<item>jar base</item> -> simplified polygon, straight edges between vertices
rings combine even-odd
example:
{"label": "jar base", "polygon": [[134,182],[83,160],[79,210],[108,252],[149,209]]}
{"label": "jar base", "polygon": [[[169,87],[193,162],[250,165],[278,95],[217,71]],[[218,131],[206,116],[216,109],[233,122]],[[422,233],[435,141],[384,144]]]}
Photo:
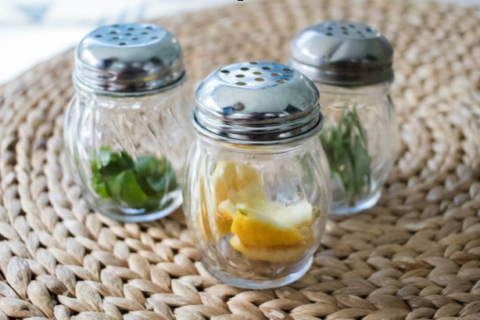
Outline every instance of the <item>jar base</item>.
{"label": "jar base", "polygon": [[375,206],[381,197],[381,191],[380,189],[373,193],[367,198],[359,202],[354,206],[351,207],[343,205],[337,205],[337,206],[333,203],[328,215],[350,215],[355,214]]}
{"label": "jar base", "polygon": [[305,263],[305,265],[299,270],[293,273],[281,278],[273,280],[251,280],[233,277],[230,275],[224,272],[212,269],[207,263],[202,262],[207,271],[213,276],[225,284],[240,288],[246,289],[250,289],[259,290],[276,288],[284,286],[289,284],[301,278],[307,273],[311,266],[313,261],[313,257],[310,257]]}
{"label": "jar base", "polygon": [[95,203],[95,201],[89,201],[92,208],[101,214],[109,218],[120,222],[131,223],[136,223],[149,222],[157,220],[165,217],[171,214],[181,207],[183,202],[183,199],[181,189],[171,193],[173,193],[171,197],[172,201],[168,206],[158,211],[141,214],[115,213],[114,210],[109,210],[103,206],[100,206]]}

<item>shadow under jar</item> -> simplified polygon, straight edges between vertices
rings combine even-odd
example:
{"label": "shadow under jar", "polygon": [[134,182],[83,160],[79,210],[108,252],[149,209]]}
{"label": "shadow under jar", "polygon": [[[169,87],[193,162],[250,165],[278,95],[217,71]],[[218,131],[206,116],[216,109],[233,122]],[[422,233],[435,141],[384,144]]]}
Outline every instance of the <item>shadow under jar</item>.
{"label": "shadow under jar", "polygon": [[318,92],[313,83],[298,72],[284,65],[266,62],[247,62],[227,66],[212,73],[199,87],[196,94],[196,107],[193,122],[198,137],[190,152],[184,194],[184,206],[188,224],[195,234],[203,263],[210,273],[225,283],[239,287],[257,289],[278,287],[295,281],[308,271],[324,230],[330,199],[328,164],[318,137],[322,127],[322,117],[318,103]]}
{"label": "shadow under jar", "polygon": [[389,92],[394,76],[392,68],[393,50],[388,40],[375,29],[364,24],[345,21],[328,21],[301,31],[292,41],[290,65],[300,71],[314,81],[320,92],[320,102],[325,119],[325,126],[320,138],[329,162],[332,188],[332,203],[331,214],[352,214],[369,208],[375,205],[381,196],[381,190],[393,166],[397,151],[398,137],[393,104]]}
{"label": "shadow under jar", "polygon": [[64,133],[69,166],[80,184],[88,201],[95,210],[113,219],[128,222],[139,222],[155,220],[171,213],[182,205],[182,196],[179,181],[183,176],[186,157],[193,135],[189,122],[190,111],[185,103],[183,85],[186,76],[182,59],[182,50],[176,38],[166,30],[152,24],[121,24],[98,28],[83,39],[76,50],[76,63],[73,77],[77,92],[68,107],[65,120]]}

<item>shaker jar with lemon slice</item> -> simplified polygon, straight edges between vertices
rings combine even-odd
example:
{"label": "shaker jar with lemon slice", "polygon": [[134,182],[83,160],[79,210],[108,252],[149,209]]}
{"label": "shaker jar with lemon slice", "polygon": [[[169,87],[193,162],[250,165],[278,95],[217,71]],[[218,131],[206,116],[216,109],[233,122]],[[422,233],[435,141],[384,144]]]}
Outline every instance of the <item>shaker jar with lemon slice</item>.
{"label": "shaker jar with lemon slice", "polygon": [[319,136],[323,120],[319,105],[319,93],[315,86],[307,77],[287,66],[269,62],[246,62],[226,66],[212,73],[199,87],[196,94],[196,107],[192,123],[198,136],[190,151],[184,195],[184,206],[189,226],[195,233],[203,264],[211,274],[228,284],[239,287],[255,289],[273,288],[293,282],[304,275],[308,271],[324,230],[330,199],[328,162],[320,144]]}

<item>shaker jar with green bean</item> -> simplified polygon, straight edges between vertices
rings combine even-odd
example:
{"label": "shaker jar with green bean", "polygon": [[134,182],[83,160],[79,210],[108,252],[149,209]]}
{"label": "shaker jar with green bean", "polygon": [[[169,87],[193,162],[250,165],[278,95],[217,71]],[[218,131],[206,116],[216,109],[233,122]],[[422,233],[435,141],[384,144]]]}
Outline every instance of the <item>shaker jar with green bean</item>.
{"label": "shaker jar with green bean", "polygon": [[332,192],[333,197],[332,201],[331,214],[352,214],[369,208],[375,205],[381,196],[381,190],[392,168],[397,151],[398,137],[393,104],[389,92],[390,86],[394,78],[392,66],[393,50],[387,39],[372,27],[359,23],[344,21],[328,21],[303,30],[291,41],[291,52],[290,65],[303,73],[314,81],[320,92],[320,100],[325,118],[325,127],[320,138],[329,161]]}

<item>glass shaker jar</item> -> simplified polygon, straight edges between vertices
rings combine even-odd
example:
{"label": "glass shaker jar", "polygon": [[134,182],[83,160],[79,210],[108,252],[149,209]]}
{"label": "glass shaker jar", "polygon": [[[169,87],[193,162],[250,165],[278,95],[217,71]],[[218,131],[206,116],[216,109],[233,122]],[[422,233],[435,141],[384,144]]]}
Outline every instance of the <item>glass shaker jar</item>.
{"label": "glass shaker jar", "polygon": [[290,65],[300,71],[315,82],[320,92],[320,102],[325,119],[325,127],[321,135],[321,142],[329,160],[333,199],[331,214],[351,214],[375,206],[381,195],[381,190],[393,165],[397,151],[398,137],[393,104],[389,92],[394,76],[392,68],[393,50],[389,41],[375,29],[364,24],[345,21],[328,21],[301,31],[292,41]]}
{"label": "glass shaker jar", "polygon": [[233,286],[256,289],[277,287],[291,282],[303,276],[309,268],[315,251],[319,244],[325,225],[330,199],[328,164],[318,137],[322,127],[322,116],[318,103],[318,91],[310,80],[298,72],[281,64],[266,62],[248,62],[229,65],[214,72],[201,84],[196,93],[196,105],[193,122],[197,137],[190,152],[184,194],[184,207],[189,226],[195,233],[203,264],[212,275]]}
{"label": "glass shaker jar", "polygon": [[182,205],[182,195],[179,178],[184,175],[184,167],[189,146],[193,138],[193,132],[190,128],[190,111],[185,103],[183,84],[186,78],[181,46],[173,34],[155,25],[149,24],[121,24],[100,27],[86,36],[77,47],[73,77],[76,93],[68,106],[64,128],[64,133],[68,162],[92,207],[100,213],[117,220],[128,222],[150,221],[166,216]]}

